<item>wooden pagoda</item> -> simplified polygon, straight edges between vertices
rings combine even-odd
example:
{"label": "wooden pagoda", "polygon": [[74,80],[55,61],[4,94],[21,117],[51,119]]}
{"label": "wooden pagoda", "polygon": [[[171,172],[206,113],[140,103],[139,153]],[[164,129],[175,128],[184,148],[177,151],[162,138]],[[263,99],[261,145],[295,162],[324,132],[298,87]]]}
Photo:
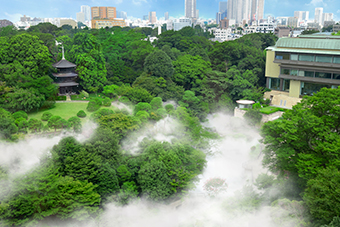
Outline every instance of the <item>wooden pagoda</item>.
{"label": "wooden pagoda", "polygon": [[68,95],[75,94],[78,88],[79,84],[80,83],[76,83],[76,78],[77,80],[78,75],[75,71],[76,65],[66,60],[64,56],[64,49],[62,46],[62,60],[54,64],[53,63],[53,67],[57,68],[57,73],[52,73],[55,78],[55,82],[59,87],[59,94],[57,95]]}

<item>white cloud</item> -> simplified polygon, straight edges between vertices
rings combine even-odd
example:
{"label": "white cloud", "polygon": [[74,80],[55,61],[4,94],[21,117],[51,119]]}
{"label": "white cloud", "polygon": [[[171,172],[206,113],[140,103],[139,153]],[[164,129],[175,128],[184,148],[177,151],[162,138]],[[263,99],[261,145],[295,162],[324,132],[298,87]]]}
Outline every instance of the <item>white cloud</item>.
{"label": "white cloud", "polygon": [[20,21],[20,17],[23,17],[23,15],[18,13],[12,14],[8,14],[10,13],[5,12],[5,14],[8,20],[12,21],[10,22],[15,22]]}
{"label": "white cloud", "polygon": [[327,4],[322,0],[311,0],[311,2],[305,5],[312,5],[313,6],[322,5],[326,6]]}
{"label": "white cloud", "polygon": [[141,5],[143,3],[148,3],[147,0],[132,0],[132,3],[135,5]]}

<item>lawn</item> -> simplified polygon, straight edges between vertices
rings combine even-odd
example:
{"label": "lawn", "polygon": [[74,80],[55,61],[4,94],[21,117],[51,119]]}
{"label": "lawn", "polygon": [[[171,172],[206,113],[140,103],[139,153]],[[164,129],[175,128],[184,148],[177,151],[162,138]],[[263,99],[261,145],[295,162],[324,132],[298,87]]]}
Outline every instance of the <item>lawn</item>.
{"label": "lawn", "polygon": [[278,111],[285,111],[285,109],[277,107],[269,106],[262,108],[260,110],[261,113],[266,114],[270,114],[274,113]]}
{"label": "lawn", "polygon": [[[29,118],[35,118],[40,120],[43,113],[45,112],[49,112],[53,114],[61,117],[67,120],[71,117],[76,116],[76,115],[80,110],[84,110],[87,115],[86,118],[81,118],[82,122],[83,123],[87,121],[87,120],[93,112],[87,112],[86,108],[88,104],[87,102],[64,102],[62,103],[56,103],[54,108],[41,110],[41,111],[30,113],[28,115]],[[100,107],[103,108],[109,108],[113,110],[115,108],[112,106],[108,107]]]}

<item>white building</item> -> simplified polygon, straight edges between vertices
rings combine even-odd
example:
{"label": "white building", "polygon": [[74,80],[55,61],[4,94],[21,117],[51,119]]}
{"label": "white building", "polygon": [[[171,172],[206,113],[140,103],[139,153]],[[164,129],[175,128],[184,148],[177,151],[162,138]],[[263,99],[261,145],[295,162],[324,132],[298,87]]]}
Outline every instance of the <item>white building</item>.
{"label": "white building", "polygon": [[192,22],[190,18],[185,18],[181,17],[183,18],[176,19],[172,21],[172,20],[167,21],[167,30],[171,30],[178,31],[182,29],[184,27],[190,26],[190,27],[192,26]]}
{"label": "white building", "polygon": [[84,15],[85,21],[91,21],[91,7],[86,5],[82,5],[81,7],[81,11]]}
{"label": "white building", "polygon": [[188,18],[197,18],[196,15],[196,0],[185,0],[185,17]]}
{"label": "white building", "polygon": [[84,23],[85,21],[85,14],[82,12],[80,12],[76,14],[76,19],[79,23],[80,22]]}
{"label": "white building", "polygon": [[321,25],[323,24],[323,20],[322,22],[323,16],[323,8],[315,8],[315,16],[314,20],[316,24],[317,23]]}

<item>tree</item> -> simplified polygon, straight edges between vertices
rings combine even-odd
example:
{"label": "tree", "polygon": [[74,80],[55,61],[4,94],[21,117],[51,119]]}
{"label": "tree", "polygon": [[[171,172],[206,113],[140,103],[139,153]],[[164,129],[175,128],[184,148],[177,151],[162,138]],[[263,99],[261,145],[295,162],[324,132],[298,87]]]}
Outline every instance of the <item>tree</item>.
{"label": "tree", "polygon": [[14,91],[7,94],[6,99],[7,104],[5,106],[9,111],[13,112],[17,111],[22,110],[26,112],[29,112],[33,110],[38,110],[43,104],[45,100],[45,97],[36,90],[32,88],[28,89],[24,89],[20,88],[22,89],[15,89]]}
{"label": "tree", "polygon": [[61,124],[64,123],[60,120],[63,119],[59,116],[52,116],[48,121],[47,125],[51,128],[54,128],[55,132],[58,129],[62,128],[63,125]]}
{"label": "tree", "polygon": [[156,77],[171,78],[174,72],[174,70],[172,62],[170,58],[164,51],[159,50],[151,53],[147,56],[145,60],[144,67],[145,71],[149,74]]}
{"label": "tree", "polygon": [[74,130],[73,131],[78,133],[81,132],[82,128],[81,121],[79,118],[74,116],[75,117],[72,117],[68,119],[68,123],[69,127],[70,127]]}
{"label": "tree", "polygon": [[9,112],[2,108],[0,108],[0,135],[4,137],[5,139],[9,139],[11,138],[13,134],[15,134],[18,130],[17,125],[16,127],[14,119],[12,116]]}
{"label": "tree", "polygon": [[199,56],[184,55],[180,57],[175,61],[173,63],[175,70],[175,72],[172,78],[173,81],[179,85],[183,86],[186,90],[189,90],[201,86],[202,80],[204,79],[205,75],[210,69],[210,63],[205,61]]}
{"label": "tree", "polygon": [[266,146],[264,153],[264,164],[269,167],[272,171],[278,171],[283,175],[289,175],[290,178],[296,178],[299,183],[300,189],[305,188],[307,181],[315,178],[320,170],[327,166],[339,168],[340,166],[338,161],[339,153],[338,147],[340,143],[340,121],[338,117],[340,113],[340,100],[337,98],[340,94],[340,89],[328,89],[324,88],[312,96],[303,98],[301,102],[294,106],[293,109],[283,114],[283,119],[279,121],[269,122],[264,125],[261,133],[263,137],[263,141]]}
{"label": "tree", "polygon": [[244,115],[244,117],[249,124],[253,126],[254,126],[260,123],[262,119],[262,115],[259,110],[255,109],[249,109]]}
{"label": "tree", "polygon": [[48,49],[38,37],[23,33],[10,38],[4,37],[0,37],[0,62],[2,63],[0,66],[0,81],[4,81],[9,86],[26,89],[30,89],[31,88],[43,95],[45,100],[49,100],[53,101],[52,99],[56,93],[57,89],[56,85],[53,84],[53,80],[48,75],[51,63],[51,57]]}
{"label": "tree", "polygon": [[338,196],[340,192],[340,171],[336,168],[330,167],[318,171],[318,175],[313,179],[309,180],[307,183],[307,187],[304,194],[303,198],[306,204],[309,209],[312,216],[317,222],[319,224],[327,224],[331,222],[333,218],[339,215],[340,209],[340,202]]}
{"label": "tree", "polygon": [[43,125],[42,121],[34,118],[31,118],[28,122],[28,126],[29,130],[36,132],[34,133],[40,132],[43,127]]}

